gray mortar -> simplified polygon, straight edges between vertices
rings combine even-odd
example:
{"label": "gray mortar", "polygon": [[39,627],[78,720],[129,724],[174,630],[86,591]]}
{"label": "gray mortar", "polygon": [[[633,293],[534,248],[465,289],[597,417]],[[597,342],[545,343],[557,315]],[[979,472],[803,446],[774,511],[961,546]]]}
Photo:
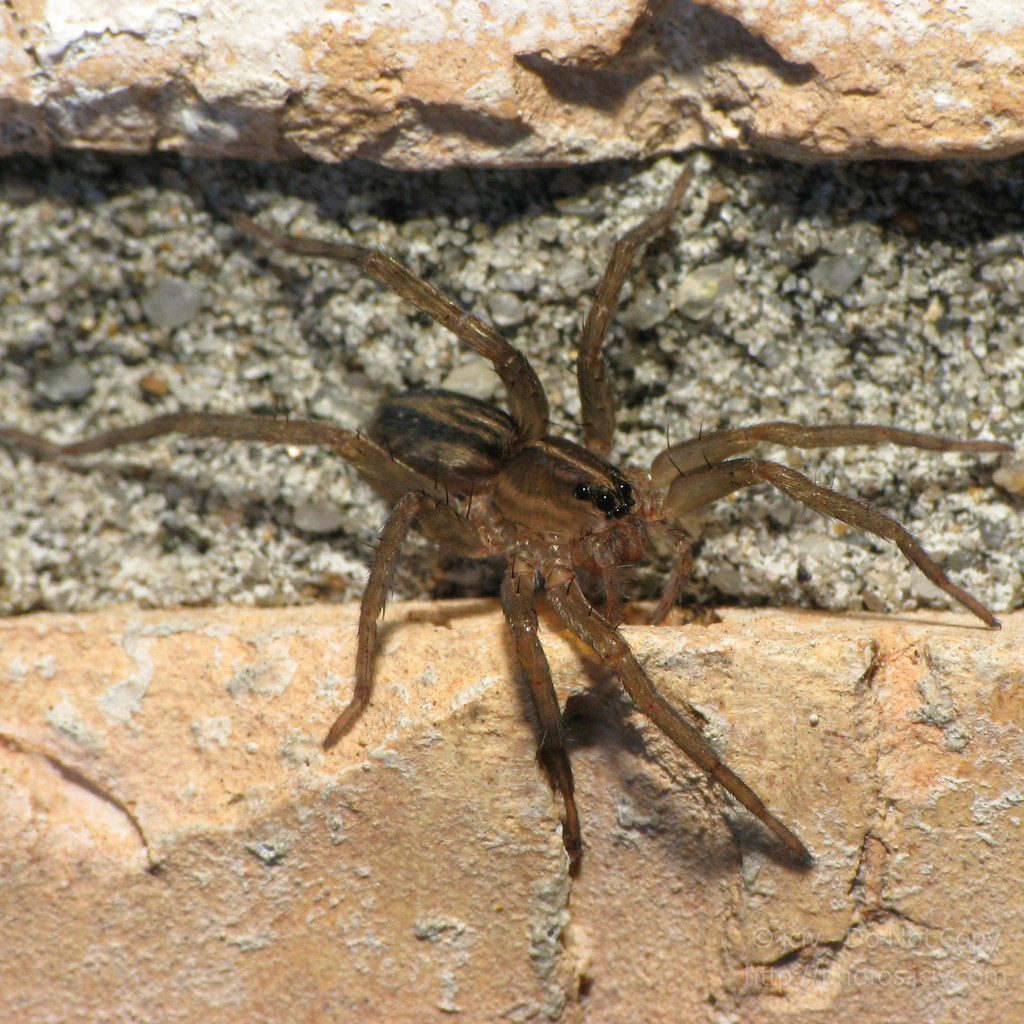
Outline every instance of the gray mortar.
{"label": "gray mortar", "polygon": [[[456,379],[486,393],[491,380],[451,336],[352,268],[269,255],[238,236],[221,211],[240,206],[272,225],[386,249],[477,313],[492,316],[530,357],[550,393],[556,424],[574,437],[578,406],[571,366],[578,327],[614,239],[662,202],[680,167],[674,161],[553,171],[457,171],[412,175],[355,162],[341,166],[267,165],[65,155],[45,163],[19,159],[0,162],[0,421],[66,440],[177,408],[325,416],[355,427],[380,393]],[[626,464],[646,463],[665,442],[721,426],[784,418],[810,423],[879,422],[962,437],[996,437],[1018,445],[1024,420],[1024,343],[1020,310],[1024,284],[1024,163],[808,166],[697,156],[697,176],[673,229],[650,246],[629,283],[607,349],[622,396],[617,455]],[[92,609],[126,601],[150,607],[229,603],[270,605],[357,598],[385,505],[330,453],[175,439],[93,457],[91,474],[0,453],[0,612]],[[720,503],[705,517],[691,601],[890,611],[949,603],[887,544],[836,527],[760,488]],[[1024,501],[991,484],[997,458],[850,449],[819,455],[774,453],[823,482],[871,501],[906,523],[965,586],[998,613],[1024,604]],[[399,597],[492,592],[496,571],[443,562],[424,542],[413,541],[395,583]],[[654,595],[665,559],[635,571],[634,595]],[[164,397],[146,397],[150,379],[168,386]]]}

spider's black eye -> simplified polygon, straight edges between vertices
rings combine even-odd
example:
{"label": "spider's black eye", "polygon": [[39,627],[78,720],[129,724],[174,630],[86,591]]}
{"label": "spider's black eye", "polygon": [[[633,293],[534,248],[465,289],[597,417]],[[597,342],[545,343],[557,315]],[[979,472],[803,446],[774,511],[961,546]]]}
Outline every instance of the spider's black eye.
{"label": "spider's black eye", "polygon": [[583,502],[588,502],[608,517],[625,515],[636,503],[633,499],[633,488],[623,479],[614,485],[614,488],[606,486],[602,483],[578,483],[572,490],[573,496]]}
{"label": "spider's black eye", "polygon": [[590,502],[595,508],[609,517],[622,515],[635,503],[632,497],[632,489],[628,483],[623,482],[619,484],[615,490],[602,485],[581,483],[577,484],[574,490],[574,495],[577,499]]}

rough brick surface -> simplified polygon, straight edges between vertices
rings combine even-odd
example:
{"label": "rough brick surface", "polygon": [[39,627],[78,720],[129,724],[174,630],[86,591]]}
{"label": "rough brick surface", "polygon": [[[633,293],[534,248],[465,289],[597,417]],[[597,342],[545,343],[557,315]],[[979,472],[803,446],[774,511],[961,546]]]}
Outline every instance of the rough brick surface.
{"label": "rough brick surface", "polygon": [[645,156],[700,144],[758,149],[791,156],[1008,155],[1024,146],[1024,10],[1016,0],[867,0],[860,4],[831,0],[653,0],[575,0],[453,4],[303,0],[283,5],[201,0],[171,8],[132,0],[29,3],[13,0],[0,10],[0,152],[84,146],[123,152],[178,150],[194,154],[265,158],[305,155],[332,161],[356,154],[404,168],[478,164],[525,165]]}
{"label": "rough brick surface", "polygon": [[709,1021],[731,1011],[745,1021],[877,1020],[1009,1020],[1024,1009],[1015,978],[1024,954],[1019,808],[1024,761],[1021,652],[1024,614],[991,633],[948,615],[843,618],[808,614],[729,612],[720,625],[627,629],[628,638],[665,694],[694,703],[722,752],[814,850],[816,865],[803,874],[770,855],[759,831],[623,701],[601,667],[547,621],[543,636],[561,697],[568,700],[586,849],[582,875],[570,881],[558,833],[558,807],[533,758],[534,741],[497,609],[489,602],[394,606],[383,635],[381,672],[372,707],[353,733],[326,755],[317,742],[349,688],[355,615],[352,606],[25,616],[0,622],[0,1015],[6,1021],[431,1020],[460,1009],[468,1020]]}

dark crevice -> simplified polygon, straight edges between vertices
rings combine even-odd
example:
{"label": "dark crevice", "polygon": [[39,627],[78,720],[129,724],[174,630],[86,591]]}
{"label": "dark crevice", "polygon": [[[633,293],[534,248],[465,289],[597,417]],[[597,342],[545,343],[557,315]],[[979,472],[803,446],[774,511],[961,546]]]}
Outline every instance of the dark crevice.
{"label": "dark crevice", "polygon": [[30,747],[13,737],[0,734],[0,743],[15,752],[44,760],[59,774],[64,781],[101,800],[116,811],[127,820],[145,851],[148,864],[147,871],[154,874],[159,873],[159,864],[154,860],[146,836],[136,815],[117,797],[86,776],[81,771],[64,763],[50,753]]}

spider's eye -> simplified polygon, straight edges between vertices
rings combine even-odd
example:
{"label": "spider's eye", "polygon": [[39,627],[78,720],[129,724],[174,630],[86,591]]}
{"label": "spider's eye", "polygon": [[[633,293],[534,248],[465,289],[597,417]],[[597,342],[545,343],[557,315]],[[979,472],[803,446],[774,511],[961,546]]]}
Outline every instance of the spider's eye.
{"label": "spider's eye", "polygon": [[618,500],[614,493],[605,487],[583,483],[578,483],[574,490],[574,495],[577,499],[590,502],[600,511],[607,513],[614,511],[618,506]]}
{"label": "spider's eye", "polygon": [[628,508],[634,504],[630,485],[626,483],[620,484],[616,490],[600,485],[581,483],[574,488],[574,495],[577,499],[590,502],[595,508],[609,517],[622,515]]}

